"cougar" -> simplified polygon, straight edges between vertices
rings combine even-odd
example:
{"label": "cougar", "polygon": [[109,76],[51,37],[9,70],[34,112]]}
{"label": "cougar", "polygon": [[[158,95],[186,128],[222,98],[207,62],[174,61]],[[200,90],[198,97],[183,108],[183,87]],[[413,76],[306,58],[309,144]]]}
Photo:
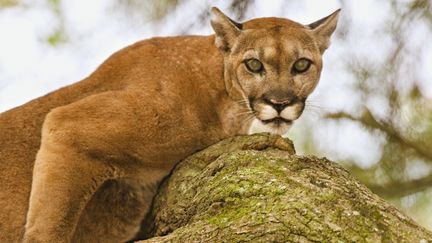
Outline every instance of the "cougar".
{"label": "cougar", "polygon": [[140,230],[140,224],[148,211],[159,182],[168,174],[175,164],[189,155],[225,138],[248,133],[252,124],[259,125],[269,132],[281,134],[286,132],[295,120],[302,114],[307,98],[317,85],[322,67],[322,55],[329,45],[331,36],[336,27],[339,11],[308,25],[303,25],[284,18],[259,18],[240,23],[233,21],[216,8],[212,8],[211,24],[216,34],[208,36],[157,37],[138,42],[115,53],[87,78],[16,108],[0,114],[0,242],[118,242],[131,240]]}

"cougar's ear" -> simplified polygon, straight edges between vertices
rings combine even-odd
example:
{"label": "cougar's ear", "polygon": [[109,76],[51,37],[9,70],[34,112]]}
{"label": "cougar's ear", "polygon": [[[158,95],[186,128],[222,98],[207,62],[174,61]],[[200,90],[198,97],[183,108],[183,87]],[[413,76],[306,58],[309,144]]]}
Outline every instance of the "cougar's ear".
{"label": "cougar's ear", "polygon": [[321,53],[323,53],[328,47],[330,43],[330,38],[332,34],[336,28],[339,15],[340,11],[340,8],[333,13],[328,16],[323,18],[308,25],[307,25],[313,32],[317,40]]}
{"label": "cougar's ear", "polygon": [[223,13],[217,8],[213,7],[211,10],[211,24],[215,32],[215,43],[218,48],[223,52],[229,52],[231,49],[234,42],[237,37],[241,33],[242,25],[232,20]]}

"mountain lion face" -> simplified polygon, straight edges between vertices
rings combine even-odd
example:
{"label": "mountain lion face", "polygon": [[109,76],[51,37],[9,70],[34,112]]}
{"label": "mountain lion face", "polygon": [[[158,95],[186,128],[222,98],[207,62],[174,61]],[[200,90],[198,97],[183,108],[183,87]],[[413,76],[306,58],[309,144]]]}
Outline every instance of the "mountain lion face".
{"label": "mountain lion face", "polygon": [[241,24],[235,22],[224,15],[218,9],[213,9],[212,25],[216,33],[216,44],[224,56],[225,79],[227,90],[233,98],[247,104],[249,111],[254,118],[254,123],[259,125],[266,131],[281,134],[285,133],[295,120],[299,118],[305,107],[305,101],[317,85],[322,67],[322,54],[329,44],[329,39],[335,28],[339,11],[325,18],[306,26],[284,19],[271,18],[263,24],[257,19]]}

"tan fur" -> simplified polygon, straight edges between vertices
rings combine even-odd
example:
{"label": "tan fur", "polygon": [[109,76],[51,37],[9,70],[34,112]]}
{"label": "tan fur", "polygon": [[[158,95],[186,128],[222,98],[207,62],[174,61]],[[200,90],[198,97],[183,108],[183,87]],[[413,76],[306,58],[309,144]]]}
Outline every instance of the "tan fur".
{"label": "tan fur", "polygon": [[[139,42],[114,54],[90,76],[82,81],[54,92],[0,115],[0,242],[60,242],[118,242],[130,240],[138,233],[140,224],[148,209],[159,181],[170,172],[175,163],[189,155],[222,139],[239,134],[247,134],[253,117],[260,117],[261,98],[268,92],[278,90],[282,92],[279,96],[289,94],[305,99],[317,84],[322,65],[321,56],[336,25],[337,13],[310,27],[284,19],[271,18],[255,19],[244,23],[242,28],[214,8],[212,24],[217,36],[192,36],[155,38]],[[308,72],[300,76],[290,74],[292,63],[301,56],[309,57],[314,63]],[[262,75],[252,74],[245,69],[244,60],[248,56],[262,60],[267,72]],[[303,109],[287,107],[285,113],[294,120],[299,117]],[[283,132],[287,124],[267,124],[273,132]]]}

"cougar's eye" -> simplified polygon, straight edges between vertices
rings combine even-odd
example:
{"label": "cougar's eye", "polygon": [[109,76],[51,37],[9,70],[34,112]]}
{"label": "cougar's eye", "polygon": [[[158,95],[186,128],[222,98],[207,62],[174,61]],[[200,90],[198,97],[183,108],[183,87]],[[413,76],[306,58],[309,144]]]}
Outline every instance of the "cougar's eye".
{"label": "cougar's eye", "polygon": [[311,64],[311,61],[307,59],[303,58],[301,58],[295,62],[293,66],[293,70],[298,73],[300,73],[304,72],[308,70]]}
{"label": "cougar's eye", "polygon": [[261,72],[263,69],[263,65],[259,60],[255,59],[247,59],[246,61],[245,59],[245,64],[248,70],[252,72],[257,73]]}

